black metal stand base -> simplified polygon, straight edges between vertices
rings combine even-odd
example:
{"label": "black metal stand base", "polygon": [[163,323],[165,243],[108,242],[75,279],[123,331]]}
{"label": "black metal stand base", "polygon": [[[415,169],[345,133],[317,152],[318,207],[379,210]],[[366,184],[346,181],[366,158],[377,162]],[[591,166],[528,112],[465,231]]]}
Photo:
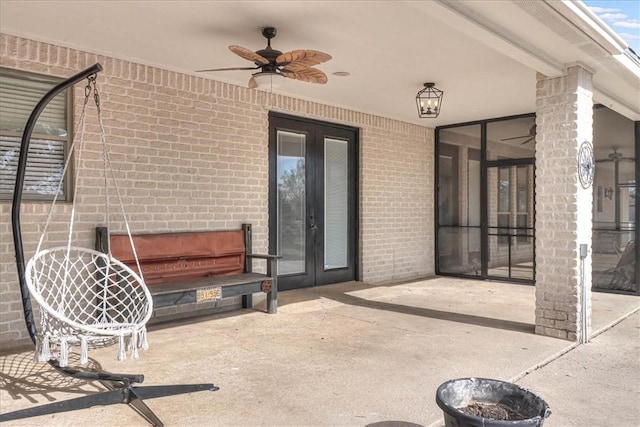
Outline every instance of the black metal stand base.
{"label": "black metal stand base", "polygon": [[154,426],[163,427],[163,423],[148,406],[144,403],[143,399],[147,399],[201,391],[216,391],[220,389],[212,384],[169,385],[159,386],[134,386],[127,381],[114,389],[60,402],[56,402],[35,407],[16,411],[0,415],[0,422],[70,411],[89,408],[96,405],[127,404],[146,420]]}

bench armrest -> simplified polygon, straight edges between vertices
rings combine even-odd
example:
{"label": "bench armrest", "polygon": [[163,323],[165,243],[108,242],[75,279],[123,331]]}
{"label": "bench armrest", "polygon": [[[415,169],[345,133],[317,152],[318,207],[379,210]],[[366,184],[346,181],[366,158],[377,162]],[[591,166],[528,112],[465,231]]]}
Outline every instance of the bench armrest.
{"label": "bench armrest", "polygon": [[[278,273],[277,272],[277,260],[283,257],[279,255],[263,254],[248,254],[247,252],[246,257],[252,259],[254,258],[266,260],[267,268],[267,275],[276,278]],[[247,261],[247,267],[246,272],[252,272],[252,266],[250,261]]]}
{"label": "bench armrest", "polygon": [[252,259],[254,258],[266,260],[267,268],[266,275],[272,278],[271,290],[268,294],[267,301],[267,311],[269,314],[273,314],[277,312],[277,297],[278,287],[277,283],[278,277],[278,264],[277,260],[283,257],[279,255],[263,254],[254,254],[246,253],[245,255],[248,259],[246,262],[246,267],[245,272],[252,272]]}

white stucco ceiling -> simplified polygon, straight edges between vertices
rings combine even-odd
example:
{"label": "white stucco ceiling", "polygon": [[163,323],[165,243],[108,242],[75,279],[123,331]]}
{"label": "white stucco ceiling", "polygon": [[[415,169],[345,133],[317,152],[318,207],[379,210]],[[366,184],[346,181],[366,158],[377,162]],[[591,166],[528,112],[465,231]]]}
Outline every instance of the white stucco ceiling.
{"label": "white stucco ceiling", "polygon": [[[577,26],[565,15],[574,13],[559,1],[375,1],[27,1],[1,0],[0,5],[0,31],[186,73],[246,86],[251,71],[195,73],[198,69],[252,65],[228,50],[228,45],[235,44],[256,51],[267,45],[259,30],[265,26],[276,26],[279,34],[271,43],[277,50],[313,49],[332,54],[333,60],[319,66],[329,77],[327,85],[317,85],[285,79],[277,92],[432,127],[460,122],[534,112],[536,71],[551,75],[560,74],[566,65],[580,62],[595,71],[596,102],[601,102],[634,120],[640,120],[640,79],[613,59],[610,46]],[[441,116],[436,119],[418,119],[414,96],[426,81],[432,81],[445,92]],[[332,74],[341,71],[352,73],[349,77],[337,77]]]}

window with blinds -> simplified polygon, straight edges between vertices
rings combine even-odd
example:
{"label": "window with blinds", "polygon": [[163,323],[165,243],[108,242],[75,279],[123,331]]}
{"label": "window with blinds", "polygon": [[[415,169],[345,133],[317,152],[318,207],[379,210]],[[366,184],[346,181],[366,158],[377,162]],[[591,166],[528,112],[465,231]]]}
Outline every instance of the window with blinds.
{"label": "window with blinds", "polygon": [[[59,80],[18,71],[0,68],[0,200],[10,200],[13,196],[22,135],[29,116],[38,102]],[[68,90],[56,96],[47,106],[40,115],[31,137],[23,194],[24,200],[52,200],[62,176],[70,130],[70,107],[71,97]],[[64,201],[67,197],[67,185],[64,181],[58,197]]]}

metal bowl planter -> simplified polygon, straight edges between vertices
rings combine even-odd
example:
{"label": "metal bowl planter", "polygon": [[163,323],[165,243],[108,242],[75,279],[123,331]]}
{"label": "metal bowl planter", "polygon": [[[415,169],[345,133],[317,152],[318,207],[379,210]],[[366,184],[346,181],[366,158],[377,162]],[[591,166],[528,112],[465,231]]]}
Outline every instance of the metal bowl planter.
{"label": "metal bowl planter", "polygon": [[[480,378],[463,378],[448,381],[440,385],[436,393],[436,402],[444,413],[445,427],[501,427],[510,426],[517,427],[542,426],[545,420],[551,413],[548,405],[541,397],[534,393],[511,383],[497,380]],[[462,409],[474,404],[499,405],[522,416],[506,420],[482,417],[466,413]]]}

